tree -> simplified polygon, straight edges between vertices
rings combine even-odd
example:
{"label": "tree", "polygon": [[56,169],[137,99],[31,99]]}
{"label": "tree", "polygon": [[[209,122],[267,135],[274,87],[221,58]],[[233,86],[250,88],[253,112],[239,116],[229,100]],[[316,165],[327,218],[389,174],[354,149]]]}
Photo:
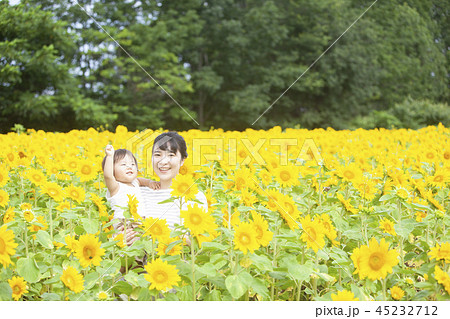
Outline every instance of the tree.
{"label": "tree", "polygon": [[106,108],[85,97],[81,94],[77,82],[69,72],[70,64],[70,59],[75,49],[71,36],[67,32],[63,23],[53,19],[51,13],[39,10],[39,8],[27,8],[23,5],[10,6],[7,1],[1,1],[0,6],[0,106],[0,131],[7,132],[14,123],[20,123],[27,127],[42,128],[53,130],[65,130],[69,127],[74,128],[85,128],[110,122],[116,117],[112,114],[108,114]]}

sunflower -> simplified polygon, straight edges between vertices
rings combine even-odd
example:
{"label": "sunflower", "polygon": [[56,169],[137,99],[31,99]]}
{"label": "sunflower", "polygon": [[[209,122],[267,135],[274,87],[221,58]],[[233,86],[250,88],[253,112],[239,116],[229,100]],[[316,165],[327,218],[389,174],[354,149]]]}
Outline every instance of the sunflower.
{"label": "sunflower", "polygon": [[2,187],[6,185],[6,184],[9,180],[9,176],[8,171],[4,166],[0,166],[0,187]]}
{"label": "sunflower", "polygon": [[26,178],[31,181],[34,185],[39,186],[40,186],[46,183],[47,181],[47,179],[45,175],[42,171],[37,169],[31,168],[25,174],[25,178]]}
{"label": "sunflower", "polygon": [[97,298],[100,300],[107,300],[109,296],[108,295],[105,291],[101,291],[97,294]]}
{"label": "sunflower", "polygon": [[441,188],[445,188],[448,184],[450,181],[450,177],[448,172],[447,172],[442,168],[437,168],[434,174],[433,175],[426,178],[427,183],[432,186]]}
{"label": "sunflower", "polygon": [[12,290],[12,296],[14,300],[18,301],[21,297],[23,294],[28,293],[28,291],[26,285],[26,281],[21,277],[15,276],[8,280],[8,282]]}
{"label": "sunflower", "polygon": [[34,219],[34,215],[31,210],[25,210],[23,213],[23,215],[24,219],[28,222],[32,222]]}
{"label": "sunflower", "polygon": [[23,204],[19,204],[21,205],[19,206],[22,211],[32,210],[30,209],[32,209],[32,205],[29,203],[21,203]]}
{"label": "sunflower", "polygon": [[104,202],[103,199],[96,194],[94,193],[89,193],[91,201],[98,207],[103,206]]}
{"label": "sunflower", "polygon": [[397,286],[393,286],[390,290],[391,295],[393,299],[397,300],[401,300],[403,297],[405,293],[401,288]]}
{"label": "sunflower", "polygon": [[63,272],[62,276],[60,278],[64,285],[74,292],[77,293],[81,292],[84,289],[83,284],[84,286],[84,281],[83,277],[74,267],[70,266],[68,266]]}
{"label": "sunflower", "polygon": [[0,207],[4,207],[8,204],[9,200],[9,194],[3,190],[1,188],[0,190]]}
{"label": "sunflower", "polygon": [[200,234],[207,232],[211,232],[217,228],[214,222],[214,217],[212,216],[196,203],[195,202],[194,206],[189,205],[187,210],[182,210],[180,214],[181,218],[183,218],[185,227],[189,229],[194,236]]}
{"label": "sunflower", "polygon": [[337,295],[335,294],[331,294],[332,301],[359,301],[359,298],[355,298],[354,293],[350,291],[343,289],[345,290],[339,291],[338,290]]}
{"label": "sunflower", "polygon": [[261,169],[258,174],[258,178],[259,177],[261,181],[264,186],[268,186],[273,180],[272,174],[266,169]]}
{"label": "sunflower", "polygon": [[198,193],[198,189],[194,179],[190,176],[186,175],[180,175],[179,173],[173,181],[171,185],[171,196],[178,197],[184,197],[186,202],[195,199],[196,194]]}
{"label": "sunflower", "polygon": [[435,278],[438,283],[443,285],[448,294],[450,294],[450,277],[447,272],[442,271],[436,264],[435,269],[435,273],[434,271]]}
{"label": "sunflower", "polygon": [[345,200],[342,194],[338,193],[336,196],[338,200],[342,203],[347,211],[353,214],[357,214],[358,212],[358,210],[352,206],[349,200]]}
{"label": "sunflower", "polygon": [[15,214],[14,207],[9,207],[6,211],[4,215],[3,220],[4,224],[6,224],[14,220]]}
{"label": "sunflower", "polygon": [[446,263],[450,263],[450,242],[446,242],[441,244],[437,243],[436,246],[431,248],[431,250],[428,254],[430,257],[430,259],[443,260],[445,260]]}
{"label": "sunflower", "polygon": [[122,233],[117,234],[114,238],[114,241],[117,241],[116,245],[120,248],[122,248],[126,247],[126,243],[124,241],[124,234]]}
{"label": "sunflower", "polygon": [[143,277],[151,284],[149,289],[156,289],[160,291],[170,289],[174,286],[178,286],[178,283],[181,279],[176,268],[176,266],[168,264],[166,261],[163,261],[159,258],[154,260],[151,263],[147,263],[144,267],[147,273]]}
{"label": "sunflower", "polygon": [[46,221],[45,220],[44,216],[39,216],[35,219],[37,220],[30,226],[27,228],[32,232],[36,232],[40,230],[46,230],[48,227],[48,225]]}
{"label": "sunflower", "polygon": [[101,258],[105,253],[105,249],[101,248],[101,244],[95,236],[91,234],[84,234],[86,235],[81,235],[76,246],[75,253],[74,255],[79,259],[82,267],[85,268],[91,265],[98,266],[100,265]]}
{"label": "sunflower", "polygon": [[362,177],[362,172],[357,166],[355,163],[351,163],[350,165],[344,166],[339,167],[337,171],[337,175],[347,182],[353,182],[357,179],[361,177]]}
{"label": "sunflower", "polygon": [[236,226],[234,237],[235,249],[239,249],[246,255],[248,250],[252,253],[261,246],[260,245],[257,239],[258,235],[254,225],[247,222],[243,222]]}
{"label": "sunflower", "polygon": [[63,200],[63,191],[60,185],[57,184],[52,182],[47,182],[42,185],[41,186],[41,191],[49,196],[55,200],[55,201],[60,202]]}
{"label": "sunflower", "polygon": [[333,245],[337,245],[340,243],[335,240],[337,237],[337,233],[333,224],[328,214],[322,214],[319,216],[319,220],[322,225],[323,225],[325,234],[330,241],[331,241]]}
{"label": "sunflower", "polygon": [[127,204],[129,211],[131,215],[135,221],[140,220],[143,218],[138,214],[138,208],[139,202],[135,196],[136,195],[133,195],[127,194],[128,200]]}
{"label": "sunflower", "polygon": [[244,189],[249,188],[254,189],[256,184],[254,180],[253,175],[249,168],[245,167],[233,171],[231,175],[231,177],[234,173],[234,189],[238,191],[242,191]]}
{"label": "sunflower", "polygon": [[324,237],[325,233],[325,229],[323,225],[319,219],[311,220],[310,214],[300,219],[300,222],[302,226],[303,232],[301,236],[302,241],[306,243],[308,248],[312,248],[316,254],[320,248],[321,250],[325,245]]}
{"label": "sunflower", "polygon": [[10,257],[11,256],[15,254],[15,249],[18,245],[18,244],[14,242],[14,234],[12,230],[7,230],[7,226],[3,224],[0,228],[0,263],[5,267],[12,263]]}
{"label": "sunflower", "polygon": [[270,190],[267,190],[265,195],[267,196],[267,203],[265,206],[269,209],[273,211],[277,211],[279,206],[278,202],[279,202],[282,195],[279,191],[268,189]]}
{"label": "sunflower", "polygon": [[213,209],[213,204],[214,206],[217,202],[218,201],[214,198],[212,193],[211,190],[208,189],[206,193],[205,191],[205,196],[207,200],[208,207],[208,211],[214,210]]}
{"label": "sunflower", "polygon": [[241,203],[245,206],[250,207],[254,206],[252,205],[257,202],[257,199],[252,192],[252,191],[247,188],[246,188],[241,191],[241,194],[238,195],[239,199],[239,203]]}
{"label": "sunflower", "polygon": [[275,179],[283,188],[288,187],[299,185],[300,180],[299,177],[299,171],[296,165],[284,165],[280,166],[273,170],[273,174],[275,178]]}
{"label": "sunflower", "polygon": [[391,221],[385,218],[383,218],[379,223],[379,228],[384,232],[389,234],[393,236],[395,236],[397,235],[394,228],[394,223]]}
{"label": "sunflower", "polygon": [[399,253],[395,250],[389,250],[389,244],[385,242],[384,238],[378,243],[376,239],[372,238],[369,243],[369,247],[365,245],[360,248],[360,262],[359,266],[360,270],[360,276],[367,277],[372,280],[381,279],[385,278],[387,274],[392,272],[392,268],[399,263],[398,258]]}
{"label": "sunflower", "polygon": [[293,198],[288,195],[285,195],[281,194],[278,196],[277,209],[279,213],[286,222],[291,230],[299,229],[299,225],[297,221],[300,215],[300,213]]}
{"label": "sunflower", "polygon": [[255,229],[257,234],[256,239],[259,245],[265,247],[269,244],[273,237],[273,232],[269,231],[268,227],[268,223],[261,215],[254,211],[252,211],[251,214],[253,220],[251,223]]}
{"label": "sunflower", "polygon": [[222,221],[223,226],[228,228],[230,223],[230,227],[233,227],[240,223],[240,213],[236,208],[230,216],[227,208],[222,208],[223,218],[223,223]]}
{"label": "sunflower", "polygon": [[67,253],[67,257],[69,257],[72,253],[75,254],[76,249],[78,242],[79,241],[75,239],[75,236],[72,236],[68,235],[64,238],[68,249],[71,250]]}
{"label": "sunflower", "polygon": [[79,161],[79,162],[76,169],[76,176],[80,177],[80,182],[85,182],[90,181],[94,179],[98,176],[98,171],[97,164],[93,161],[87,159],[83,159]]}
{"label": "sunflower", "polygon": [[176,255],[180,255],[182,251],[182,242],[179,243],[173,246],[172,247],[169,251],[166,251],[170,244],[174,243],[174,242],[179,240],[178,236],[177,238],[167,238],[163,241],[159,241],[158,246],[156,250],[158,254],[162,256],[167,255],[172,256]]}
{"label": "sunflower", "polygon": [[170,230],[165,219],[158,219],[150,217],[147,217],[139,227],[144,230],[143,237],[149,236],[160,241],[164,241],[165,239],[170,237]]}
{"label": "sunflower", "polygon": [[68,201],[64,201],[60,203],[56,208],[56,210],[61,211],[59,212],[63,212],[65,210],[70,210],[70,203]]}
{"label": "sunflower", "polygon": [[189,176],[193,176],[195,172],[195,170],[192,164],[186,160],[185,160],[183,164],[180,168],[179,170],[179,174]]}
{"label": "sunflower", "polygon": [[64,189],[65,192],[68,197],[73,200],[79,203],[82,203],[85,199],[85,192],[84,188],[75,186],[73,185],[69,185],[68,187]]}

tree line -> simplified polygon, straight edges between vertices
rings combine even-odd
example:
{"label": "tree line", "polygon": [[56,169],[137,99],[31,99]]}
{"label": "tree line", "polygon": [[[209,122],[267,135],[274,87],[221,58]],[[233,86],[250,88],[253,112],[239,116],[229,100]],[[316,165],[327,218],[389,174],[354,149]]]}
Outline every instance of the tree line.
{"label": "tree line", "polygon": [[101,127],[108,128],[121,124],[131,129],[158,128],[180,129],[220,127],[227,129],[242,130],[248,127],[265,129],[277,125],[284,127],[332,127],[337,129],[362,127],[397,126],[417,127],[440,122],[450,126],[449,95],[449,1],[431,0],[371,0],[242,0],[103,1],[26,0],[11,6],[8,1],[0,1],[0,132],[9,131],[14,124],[37,129],[65,131],[75,128]]}

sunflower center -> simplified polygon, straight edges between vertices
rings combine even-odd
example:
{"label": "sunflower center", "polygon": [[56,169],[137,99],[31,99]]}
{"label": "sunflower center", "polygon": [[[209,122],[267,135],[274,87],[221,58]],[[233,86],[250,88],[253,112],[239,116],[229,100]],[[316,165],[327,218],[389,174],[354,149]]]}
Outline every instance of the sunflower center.
{"label": "sunflower center", "polygon": [[353,179],[355,176],[356,175],[352,172],[350,171],[346,171],[345,170],[344,175],[347,179]]}
{"label": "sunflower center", "polygon": [[83,166],[81,170],[82,174],[83,174],[87,175],[91,173],[91,169],[90,167],[85,165],[86,166]]}
{"label": "sunflower center", "polygon": [[191,214],[190,219],[191,223],[195,225],[197,225],[201,224],[202,220],[201,216],[200,216],[197,214]]}
{"label": "sunflower center", "polygon": [[291,214],[294,212],[294,208],[292,204],[288,202],[285,202],[285,207],[288,213]]}
{"label": "sunflower center", "polygon": [[1,238],[0,239],[0,255],[4,254],[6,249],[6,245],[5,241]]}
{"label": "sunflower center", "polygon": [[37,174],[35,174],[34,176],[33,174],[33,178],[35,181],[39,181],[38,182],[42,180],[41,176]]}
{"label": "sunflower center", "polygon": [[66,278],[66,280],[69,286],[70,285],[73,283],[73,278],[70,276]]}
{"label": "sunflower center", "polygon": [[369,261],[369,265],[372,270],[376,271],[380,269],[384,264],[384,256],[382,253],[376,252],[370,255]]}
{"label": "sunflower center", "polygon": [[159,270],[154,273],[153,278],[157,283],[163,283],[167,281],[168,277],[167,273]]}
{"label": "sunflower center", "polygon": [[179,172],[180,174],[185,175],[187,173],[187,169],[183,166],[181,168],[180,166]]}
{"label": "sunflower center", "polygon": [[83,253],[85,257],[85,258],[89,259],[93,259],[93,254],[94,256],[93,252],[94,252],[90,247],[86,247],[83,249]]}
{"label": "sunflower center", "polygon": [[263,231],[262,229],[259,225],[255,227],[257,234],[257,238],[260,239],[263,237]]}
{"label": "sunflower center", "polygon": [[439,183],[443,182],[443,176],[441,175],[439,175],[434,178],[434,182],[438,182]]}
{"label": "sunflower center", "polygon": [[245,245],[248,245],[251,241],[250,237],[246,234],[242,234],[240,237],[240,242]]}
{"label": "sunflower center", "polygon": [[153,233],[156,235],[161,235],[162,233],[162,227],[161,229],[160,225],[154,225],[152,228]]}
{"label": "sunflower center", "polygon": [[315,240],[317,237],[316,230],[315,232],[314,228],[310,227],[307,227],[306,231],[308,235],[311,238],[309,239]]}
{"label": "sunflower center", "polygon": [[434,153],[430,152],[429,151],[426,155],[427,158],[429,159],[433,159],[434,157]]}
{"label": "sunflower center", "polygon": [[14,159],[14,155],[12,153],[8,153],[10,154],[7,154],[7,159],[8,157],[9,161],[13,161]]}
{"label": "sunflower center", "polygon": [[286,181],[290,180],[291,175],[290,174],[290,173],[286,171],[282,171],[280,174],[280,176],[281,180],[286,182]]}
{"label": "sunflower center", "polygon": [[450,152],[446,152],[444,153],[444,157],[447,161],[448,160],[450,159]]}
{"label": "sunflower center", "polygon": [[189,189],[189,185],[185,183],[183,183],[178,186],[178,191],[183,194]]}
{"label": "sunflower center", "polygon": [[19,294],[21,292],[21,288],[17,285],[15,285],[13,289],[14,293],[15,294]]}

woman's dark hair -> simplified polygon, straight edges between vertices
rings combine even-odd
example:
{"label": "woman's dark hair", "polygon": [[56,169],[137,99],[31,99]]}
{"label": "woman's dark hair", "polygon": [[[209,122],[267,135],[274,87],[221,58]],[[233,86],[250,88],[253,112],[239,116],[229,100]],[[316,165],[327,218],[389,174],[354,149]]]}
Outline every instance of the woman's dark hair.
{"label": "woman's dark hair", "polygon": [[167,150],[175,152],[179,151],[183,160],[188,157],[186,143],[183,137],[174,131],[169,131],[171,132],[166,132],[161,134],[155,138],[154,143],[152,150],[153,154],[155,147],[160,149],[164,151]]}
{"label": "woman's dark hair", "polygon": [[[138,168],[138,164],[136,159],[132,152],[126,149],[118,149],[116,150],[115,150],[113,158],[113,164],[122,159],[128,155],[129,156],[133,159],[136,165],[137,170]],[[103,159],[102,164],[102,170],[104,170],[105,163],[106,159],[106,155]]]}

